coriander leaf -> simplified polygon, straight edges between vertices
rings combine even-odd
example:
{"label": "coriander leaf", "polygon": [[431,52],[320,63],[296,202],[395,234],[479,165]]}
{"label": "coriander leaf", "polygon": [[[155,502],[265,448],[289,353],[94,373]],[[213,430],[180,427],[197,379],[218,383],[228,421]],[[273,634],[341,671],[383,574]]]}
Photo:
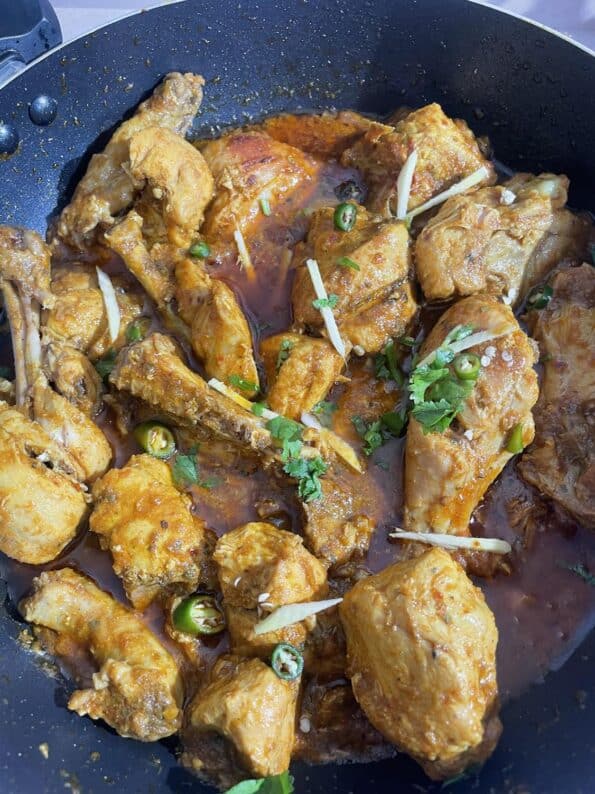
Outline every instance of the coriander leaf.
{"label": "coriander leaf", "polygon": [[410,336],[402,336],[398,338],[398,342],[402,345],[406,347],[412,348],[415,347],[416,343],[414,338]]}
{"label": "coriander leaf", "polygon": [[306,461],[307,469],[306,473],[300,477],[298,488],[298,494],[305,503],[321,498],[322,494],[322,490],[319,477],[325,474],[328,469],[328,466],[320,456]]}
{"label": "coriander leaf", "polygon": [[288,339],[284,339],[281,343],[280,349],[277,357],[276,364],[276,372],[278,373],[280,369],[283,364],[289,357],[290,352],[295,345],[295,343]]}
{"label": "coriander leaf", "polygon": [[438,401],[430,401],[415,405],[410,414],[422,425],[425,434],[433,429],[437,429],[442,426],[442,421],[448,418],[452,421],[452,406],[447,400],[443,399]]}
{"label": "coriander leaf", "polygon": [[282,774],[265,778],[265,784],[262,790],[262,794],[293,794],[294,790],[294,781],[292,776],[287,771]]}
{"label": "coriander leaf", "polygon": [[195,455],[188,455],[178,454],[172,464],[172,475],[175,484],[179,487],[185,487],[199,483],[199,477],[198,468]]}
{"label": "coriander leaf", "polygon": [[439,368],[443,367],[453,361],[455,356],[454,352],[449,348],[445,347],[441,347],[436,350],[435,358],[430,367]]}
{"label": "coriander leaf", "polygon": [[266,402],[254,402],[251,409],[253,414],[259,417],[263,415],[264,411],[267,407]]}
{"label": "coriander leaf", "polygon": [[282,442],[296,440],[301,438],[302,428],[300,424],[283,416],[279,416],[267,422],[266,427],[275,439]]}
{"label": "coriander leaf", "polygon": [[231,788],[227,790],[226,794],[254,794],[257,792],[263,792],[263,787],[267,779],[261,778],[263,779],[250,779],[242,781]]}
{"label": "coriander leaf", "polygon": [[117,354],[115,350],[110,350],[103,357],[95,362],[95,369],[103,380],[107,378],[114,368]]}
{"label": "coriander leaf", "polygon": [[7,366],[0,366],[0,378],[6,379],[7,380],[11,380],[14,378],[14,374],[11,368]]}
{"label": "coriander leaf", "polygon": [[358,433],[364,441],[363,451],[368,457],[385,443],[384,442],[391,437],[392,433],[388,428],[383,426],[382,420],[377,420],[367,425],[363,419],[359,416],[354,416],[351,421]]}
{"label": "coriander leaf", "polygon": [[455,326],[449,333],[448,333],[443,343],[444,348],[453,342],[461,340],[465,338],[470,335],[473,331],[473,326],[469,324]]}
{"label": "coriander leaf", "polygon": [[403,383],[403,377],[397,361],[395,343],[391,339],[385,346],[382,351],[376,355],[374,360],[375,370],[375,374],[377,378],[388,380],[392,378],[400,387]]}
{"label": "coriander leaf", "polygon": [[247,380],[236,374],[232,374],[228,380],[230,385],[234,386],[244,391],[255,392],[259,392],[259,385]]}
{"label": "coriander leaf", "polygon": [[344,256],[338,259],[337,264],[342,267],[349,268],[360,272],[360,266],[353,260],[348,257]]}
{"label": "coriander leaf", "polygon": [[416,368],[411,375],[408,387],[412,402],[416,405],[424,403],[425,397],[425,393],[428,387],[435,382],[441,380],[449,375],[449,370],[445,368],[434,369],[427,365],[423,365]]}
{"label": "coriander leaf", "polygon": [[298,439],[294,440],[283,440],[282,456],[282,460],[285,461],[298,457],[300,453],[302,448],[302,444],[301,440]]}
{"label": "coriander leaf", "polygon": [[376,379],[389,380],[391,376],[386,362],[386,357],[381,353],[377,353],[374,358],[374,372]]}
{"label": "coriander leaf", "polygon": [[404,431],[407,421],[406,413],[404,410],[400,412],[393,411],[382,414],[381,420],[383,427],[387,429],[394,437],[400,437]]}
{"label": "coriander leaf", "polygon": [[584,564],[580,563],[569,565],[571,564],[564,564],[561,566],[581,577],[585,582],[591,586],[595,586],[595,574],[591,573]]}
{"label": "coriander leaf", "polygon": [[321,424],[325,427],[331,427],[332,423],[332,414],[336,411],[338,406],[333,401],[323,401],[318,402],[313,408],[312,411],[318,418]]}
{"label": "coriander leaf", "polygon": [[330,294],[325,298],[318,298],[313,301],[312,302],[313,307],[319,310],[325,308],[334,309],[337,304],[339,299],[338,295],[334,294]]}
{"label": "coriander leaf", "polygon": [[217,487],[221,485],[223,481],[217,477],[211,476],[204,479],[199,479],[197,485],[202,488],[208,489],[209,490]]}
{"label": "coriander leaf", "polygon": [[351,421],[356,431],[362,438],[366,431],[367,427],[365,422],[361,416],[356,415],[351,418]]}

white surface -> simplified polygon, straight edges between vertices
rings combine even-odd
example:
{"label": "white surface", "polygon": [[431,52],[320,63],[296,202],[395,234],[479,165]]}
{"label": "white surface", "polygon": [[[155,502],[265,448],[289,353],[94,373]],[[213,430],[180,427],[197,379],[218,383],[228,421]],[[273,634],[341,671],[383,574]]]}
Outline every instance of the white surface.
{"label": "white surface", "polygon": [[[595,50],[595,0],[490,0],[491,4],[538,21],[570,36]],[[88,31],[136,10],[173,1],[164,0],[160,3],[156,0],[124,0],[120,2],[113,0],[54,0],[53,4],[61,23],[65,42]]]}

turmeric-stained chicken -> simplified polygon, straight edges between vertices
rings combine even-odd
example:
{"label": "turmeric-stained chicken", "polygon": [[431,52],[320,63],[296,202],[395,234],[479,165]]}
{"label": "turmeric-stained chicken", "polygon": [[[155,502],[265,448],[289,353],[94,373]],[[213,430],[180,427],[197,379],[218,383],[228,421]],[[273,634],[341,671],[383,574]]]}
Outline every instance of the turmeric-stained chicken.
{"label": "turmeric-stained chicken", "polygon": [[26,620],[33,624],[43,645],[52,653],[69,661],[87,651],[96,667],[88,688],[80,689],[71,694],[68,707],[82,716],[87,715],[94,719],[103,719],[123,736],[145,741],[154,741],[171,735],[179,729],[182,714],[183,688],[178,670],[173,658],[137,616],[95,585],[90,579],[70,568],[43,572],[34,582],[33,594],[21,604],[21,611]]}
{"label": "turmeric-stained chicken", "polygon": [[[520,328],[510,308],[491,297],[473,296],[458,302],[443,314],[422,346],[419,355],[422,360],[446,342],[449,332],[469,325],[477,332],[485,332],[488,340],[469,348],[463,364],[469,362],[478,369],[476,382],[453,422],[444,432],[434,432],[412,415],[407,432],[405,462],[405,528],[411,531],[467,535],[472,512],[507,462],[534,438],[534,424],[531,411],[538,397],[537,377],[533,367],[537,359],[535,346]],[[450,395],[439,391],[452,387],[447,383],[437,383],[436,394],[428,392],[434,403]]]}
{"label": "turmeric-stained chicken", "polygon": [[407,209],[411,211],[480,168],[485,168],[484,185],[495,182],[494,166],[484,156],[473,134],[464,121],[447,118],[439,104],[434,103],[412,112],[393,126],[379,123],[372,123],[366,133],[344,152],[341,163],[362,170],[369,192],[367,203],[368,210],[390,217],[396,215],[397,179],[402,168],[412,151],[417,151],[418,157],[408,201]]}
{"label": "turmeric-stained chicken", "polygon": [[391,565],[379,574],[362,579],[347,594],[340,606],[340,613],[347,640],[348,672],[356,699],[371,722],[388,740],[417,760],[429,776],[439,779],[455,776],[471,764],[480,762],[493,751],[501,730],[498,711],[495,657],[498,635],[493,615],[484,600],[482,592],[472,584],[461,567],[443,549],[433,549],[414,559]]}
{"label": "turmeric-stained chicken", "polygon": [[127,596],[135,608],[143,609],[156,597],[164,598],[167,594],[183,594],[196,590],[199,584],[210,589],[215,585],[209,567],[209,555],[214,544],[212,538],[203,521],[191,513],[191,499],[175,489],[170,468],[166,462],[144,454],[132,457],[122,469],[112,469],[93,486],[94,509],[90,517],[90,529],[100,536],[101,545],[112,553],[115,573],[122,578]]}
{"label": "turmeric-stained chicken", "polygon": [[529,174],[518,174],[502,185],[483,188],[467,195],[460,195],[447,200],[436,215],[423,227],[415,243],[416,273],[426,298],[431,301],[448,299],[480,292],[504,296],[509,303],[516,303],[564,257],[583,257],[591,224],[586,219],[575,215],[565,208],[568,184],[566,177],[546,173],[536,177]]}
{"label": "turmeric-stained chicken", "polygon": [[299,249],[299,263],[293,288],[292,300],[296,323],[318,330],[323,327],[322,313],[315,307],[316,294],[304,261],[310,258],[317,261],[327,294],[334,296],[333,312],[342,336],[354,346],[358,346],[367,352],[378,352],[390,338],[403,334],[417,309],[410,280],[410,267],[411,261],[408,232],[404,223],[383,220],[371,215],[362,207],[357,207],[357,216],[353,228],[348,231],[339,230],[334,223],[334,208],[323,208],[313,213],[306,244]]}
{"label": "turmeric-stained chicken", "polygon": [[223,595],[232,651],[243,656],[255,655],[268,657],[276,645],[281,642],[302,646],[306,637],[307,629],[304,623],[294,624],[278,631],[255,635],[253,629],[266,613],[286,604],[322,599],[327,594],[326,570],[319,560],[305,549],[300,537],[266,523],[251,523],[225,534],[218,542],[213,556],[218,568],[219,582]]}
{"label": "turmeric-stained chicken", "polygon": [[283,680],[277,676],[269,666],[259,659],[245,659],[235,656],[221,656],[212,667],[207,683],[199,691],[186,709],[182,738],[183,748],[182,763],[201,776],[225,789],[244,778],[259,778],[281,774],[288,769],[295,735],[295,717],[298,688],[296,682]]}
{"label": "turmeric-stained chicken", "polygon": [[265,119],[262,123],[262,128],[268,135],[276,140],[313,155],[320,159],[339,159],[342,153],[359,139],[374,122],[370,119],[352,111],[342,111],[338,113],[306,114],[283,114]]}
{"label": "turmeric-stained chicken", "polygon": [[544,370],[539,399],[535,409],[536,431],[535,440],[521,459],[519,466],[522,477],[542,493],[555,500],[586,526],[595,529],[595,424],[594,420],[595,376],[595,271],[591,265],[584,264],[579,267],[563,270],[555,275],[551,282],[551,299],[545,307],[531,310],[528,314],[532,334],[538,343],[544,364]]}

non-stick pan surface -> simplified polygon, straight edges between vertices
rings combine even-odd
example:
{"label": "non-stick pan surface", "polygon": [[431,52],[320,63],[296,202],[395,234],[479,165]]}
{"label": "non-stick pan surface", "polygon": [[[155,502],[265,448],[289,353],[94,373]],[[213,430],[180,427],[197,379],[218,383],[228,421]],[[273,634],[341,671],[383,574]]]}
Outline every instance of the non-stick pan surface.
{"label": "non-stick pan surface", "polygon": [[[571,204],[594,210],[595,154],[592,141],[595,124],[595,60],[589,53],[541,29],[497,11],[461,0],[396,0],[348,3],[343,0],[240,2],[236,0],[188,0],[125,19],[70,44],[35,65],[0,91],[0,120],[15,125],[22,139],[18,152],[0,165],[0,222],[25,225],[44,232],[49,218],[66,202],[91,153],[103,147],[113,127],[143,99],[168,70],[200,71],[208,80],[197,128],[239,123],[250,118],[281,111],[336,107],[383,113],[401,104],[417,106],[436,99],[450,115],[464,117],[478,134],[489,134],[500,160],[517,169],[563,171],[572,179]],[[124,741],[108,729],[67,712],[64,683],[49,680],[37,661],[14,641],[22,629],[7,598],[5,610],[0,607],[0,791],[6,794],[71,791],[96,792],[198,792],[204,789],[175,763],[171,746]],[[592,636],[561,670],[503,710],[504,733],[499,748],[479,776],[454,783],[446,791],[565,793],[595,791],[593,713],[595,640]],[[301,793],[428,791],[441,789],[431,785],[414,764],[405,758],[374,764],[296,769],[296,790]],[[47,128],[33,126],[28,115],[28,103],[42,92],[59,101],[58,119]],[[47,760],[38,747],[47,742]]]}

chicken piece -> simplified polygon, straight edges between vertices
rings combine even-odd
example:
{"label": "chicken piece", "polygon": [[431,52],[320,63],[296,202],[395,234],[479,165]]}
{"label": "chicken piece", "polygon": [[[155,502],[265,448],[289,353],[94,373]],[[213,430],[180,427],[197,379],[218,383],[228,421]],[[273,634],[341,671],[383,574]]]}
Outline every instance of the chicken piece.
{"label": "chicken piece", "polygon": [[313,155],[321,160],[338,159],[343,151],[354,144],[374,122],[370,119],[352,111],[343,111],[338,113],[306,114],[283,114],[265,119],[260,126],[271,138]]}
{"label": "chicken piece", "polygon": [[[409,236],[405,224],[392,221],[381,221],[369,215],[363,207],[358,207],[356,223],[350,232],[337,230],[333,222],[334,208],[323,208],[313,213],[306,245],[299,250],[300,260],[311,258],[317,261],[327,294],[338,296],[338,301],[333,310],[341,335],[353,345],[360,345],[367,352],[378,352],[390,338],[403,333],[417,309],[409,280],[410,262]],[[307,268],[304,264],[297,268],[292,294],[295,319],[300,327],[323,328],[322,314],[313,305],[316,296]],[[339,261],[346,256],[357,265],[358,269],[342,266]]]}
{"label": "chicken piece", "polygon": [[157,127],[148,127],[134,134],[130,140],[129,149],[129,173],[142,189],[145,185],[153,198],[159,203],[169,242],[180,247],[187,247],[196,235],[203,220],[204,209],[213,197],[214,184],[212,176],[202,154],[191,144],[170,129]]}
{"label": "chicken piece", "polygon": [[38,565],[52,561],[74,537],[88,510],[83,489],[73,477],[74,464],[64,452],[40,426],[26,418],[19,411],[0,401],[0,551],[19,562]]}
{"label": "chicken piece", "polygon": [[170,414],[187,426],[203,426],[220,438],[227,439],[267,457],[274,453],[273,438],[260,419],[209,387],[206,382],[183,363],[173,342],[167,337],[156,333],[120,352],[116,361],[116,365],[110,376],[110,382],[121,391],[127,392],[155,407]]}
{"label": "chicken piece", "polygon": [[[231,288],[221,281],[210,277],[201,264],[186,257],[180,257],[175,267],[176,292],[179,314],[190,329],[190,337],[194,353],[203,363],[207,375],[221,380],[246,397],[252,397],[259,391],[259,377],[254,358],[251,333],[248,323]],[[236,387],[230,379],[233,375],[250,384],[254,384],[256,389]]]}
{"label": "chicken piece", "polygon": [[50,343],[47,347],[45,352],[47,373],[50,380],[59,393],[65,398],[83,414],[91,418],[99,414],[102,406],[103,387],[101,378],[96,369],[83,352],[67,344],[55,343]]}
{"label": "chicken piece", "polygon": [[586,246],[590,224],[563,208],[567,198],[568,179],[564,176],[519,174],[503,185],[483,188],[468,195],[456,196],[446,201],[437,214],[422,229],[415,243],[415,258],[417,275],[427,300],[443,300],[479,292],[502,296],[514,304],[552,268],[556,261],[566,256],[581,255]]}
{"label": "chicken piece", "polygon": [[263,217],[259,202],[265,196],[274,212],[278,215],[278,206],[286,202],[299,190],[312,189],[312,181],[319,167],[311,158],[298,149],[276,141],[265,133],[256,131],[246,132],[237,131],[207,143],[201,151],[215,179],[215,199],[206,212],[205,222],[201,230],[206,239],[226,243],[233,242],[233,234],[236,229],[249,236],[258,222]]}
{"label": "chicken piece", "polygon": [[59,219],[57,235],[74,248],[83,249],[91,242],[98,226],[111,226],[116,216],[131,206],[138,191],[137,185],[128,168],[123,167],[130,159],[130,142],[134,135],[148,128],[162,127],[184,137],[202,101],[203,78],[193,74],[173,73],[169,74],[148,99],[139,106],[135,114],[117,128],[103,152],[92,157],[85,175],[78,184],[71,202],[63,211]]}
{"label": "chicken piece", "polygon": [[68,658],[79,650],[87,650],[98,668],[92,679],[92,687],[74,691],[67,706],[81,716],[88,715],[93,719],[103,719],[122,736],[144,741],[155,741],[174,734],[180,726],[184,693],[181,679],[175,661],[139,617],[97,586],[92,580],[70,568],[43,572],[33,583],[33,594],[21,603],[20,610],[27,621],[34,624],[44,645],[55,655]]}
{"label": "chicken piece", "polygon": [[534,424],[531,410],[538,397],[537,377],[533,367],[537,359],[535,345],[520,328],[510,308],[493,298],[478,295],[462,299],[444,313],[422,346],[420,358],[439,347],[450,330],[459,325],[471,324],[475,331],[487,331],[494,334],[506,334],[469,350],[484,359],[477,382],[452,425],[443,432],[424,433],[420,424],[412,417],[408,427],[405,456],[405,526],[409,531],[430,532],[468,535],[472,512],[513,454],[506,449],[513,428],[521,424],[523,446],[529,445],[534,435]]}
{"label": "chicken piece", "polygon": [[299,420],[303,412],[308,412],[325,397],[342,372],[344,365],[344,360],[326,339],[316,339],[292,332],[288,332],[265,339],[261,344],[261,353],[265,367],[268,385],[267,402],[272,410],[289,418]]}
{"label": "chicken piece", "polygon": [[360,580],[346,595],[339,609],[347,640],[348,672],[356,699],[371,722],[387,739],[418,761],[430,777],[439,779],[456,775],[472,763],[484,760],[494,749],[501,730],[497,712],[498,708],[495,654],[498,636],[494,618],[480,590],[474,586],[460,566],[443,549],[432,549],[413,559],[391,565],[380,573]]}
{"label": "chicken piece", "polygon": [[0,377],[0,401],[7,403],[9,405],[14,405],[16,397],[15,392],[15,386],[14,382],[5,378]]}
{"label": "chicken piece", "polygon": [[162,599],[171,594],[186,594],[195,591],[200,584],[211,590],[215,584],[215,576],[210,567],[210,553],[214,545],[214,538],[201,519],[191,513],[191,498],[175,489],[169,464],[146,454],[133,456],[122,469],[112,469],[93,486],[94,508],[90,518],[90,529],[99,535],[101,546],[112,554],[114,570],[123,581],[126,595],[136,609],[144,610],[156,597]]}
{"label": "chicken piece", "polygon": [[283,773],[288,768],[295,735],[295,718],[298,683],[280,679],[267,664],[258,659],[246,660],[236,656],[221,656],[215,662],[206,685],[199,691],[186,709],[182,739],[184,750],[181,760],[182,764],[215,785],[225,789],[245,778],[260,778]]}
{"label": "chicken piece", "polygon": [[448,118],[438,104],[434,103],[412,112],[393,126],[377,123],[371,125],[365,134],[350,148],[345,151],[341,159],[343,165],[358,168],[363,174],[369,191],[367,205],[370,211],[379,213],[386,217],[395,217],[397,196],[396,181],[402,167],[413,149],[419,153],[408,202],[408,211],[414,209],[483,166],[488,170],[484,184],[492,184],[497,180],[493,166],[483,155],[473,134],[465,122]]}
{"label": "chicken piece", "polygon": [[[0,231],[0,283],[9,320],[15,361],[16,383],[16,403],[68,452],[69,456],[76,462],[75,476],[81,481],[91,481],[102,474],[110,464],[112,455],[111,448],[102,431],[83,413],[60,394],[52,390],[42,367],[42,350],[39,332],[40,306],[31,284],[32,277],[37,284],[49,284],[49,251],[38,235],[2,227]],[[29,254],[24,254],[21,243],[29,246]],[[51,294],[48,299],[50,305],[52,298]]]}
{"label": "chicken piece", "polygon": [[549,303],[544,309],[531,311],[528,316],[533,335],[538,342],[544,362],[544,372],[540,396],[535,410],[536,436],[533,444],[522,457],[518,468],[523,478],[541,492],[559,503],[577,520],[595,530],[595,424],[594,420],[595,376],[595,272],[592,266],[584,264],[579,267],[562,270],[555,275],[551,283],[553,294]]}
{"label": "chicken piece", "polygon": [[315,679],[307,682],[300,707],[299,727],[291,759],[300,760],[313,764],[352,762],[369,762],[393,756],[395,752],[394,748],[371,724],[355,700],[351,686],[347,684],[339,684],[335,681],[329,684],[321,684]]}
{"label": "chicken piece", "polygon": [[43,314],[42,323],[44,338],[65,343],[79,350],[94,361],[102,357],[110,350],[117,350],[126,344],[126,330],[131,323],[142,314],[144,301],[143,296],[118,276],[111,276],[120,312],[120,333],[114,343],[110,339],[106,312],[103,297],[98,285],[96,269],[84,264],[53,268],[51,288],[54,298],[54,305]]}

